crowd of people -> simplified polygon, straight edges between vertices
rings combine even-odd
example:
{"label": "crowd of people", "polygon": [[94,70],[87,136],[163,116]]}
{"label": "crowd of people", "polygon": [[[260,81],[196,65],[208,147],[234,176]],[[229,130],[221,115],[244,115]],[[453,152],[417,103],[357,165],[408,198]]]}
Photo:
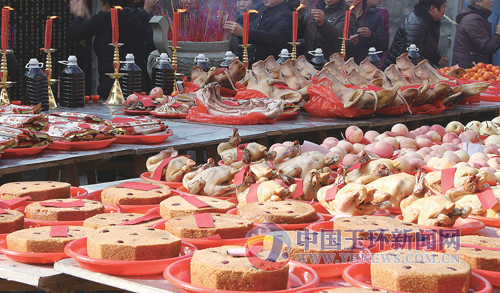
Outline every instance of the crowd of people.
{"label": "crowd of people", "polygon": [[[376,51],[384,52],[380,55],[384,68],[396,62],[396,58],[406,51],[411,44],[416,44],[422,59],[427,59],[436,67],[448,66],[449,58],[439,50],[439,42],[441,22],[446,11],[447,0],[419,0],[412,12],[403,22],[395,33],[392,43],[390,45],[389,24],[389,11],[381,6],[383,0],[235,0],[236,7],[235,21],[225,21],[224,28],[232,36],[234,44],[231,48],[237,56],[242,57],[242,48],[236,45],[242,43],[243,29],[243,13],[252,10],[259,13],[251,13],[248,40],[252,45],[249,49],[250,64],[273,55],[277,60],[282,49],[289,48],[292,40],[292,11],[297,10],[299,15],[298,28],[298,55],[304,54],[310,61],[313,56],[307,52],[320,48],[326,58],[341,49],[346,11],[352,8],[349,26],[349,37],[346,48],[346,59],[352,57],[358,63],[367,58],[369,47],[375,47]],[[103,10],[91,17],[84,0],[71,0],[70,9],[75,17],[68,30],[68,40],[80,40],[95,36],[93,47],[98,59],[99,84],[98,93],[103,97],[107,97],[112,85],[112,80],[104,74],[112,71],[113,48],[109,44],[112,35],[110,8],[114,6],[124,7],[119,11],[120,43],[124,44],[120,52],[122,61],[127,53],[133,53],[138,66],[143,69],[143,89],[148,90],[151,86],[146,67],[148,55],[154,50],[151,27],[148,22],[159,0],[101,0]],[[493,34],[488,18],[492,12],[493,0],[467,0],[468,6],[456,16],[458,24],[452,59],[452,65],[458,64],[461,68],[469,68],[480,62],[492,64],[492,56],[500,47],[500,21]],[[202,0],[179,0],[181,6],[187,9],[195,9]],[[137,37],[142,35],[142,41]]]}

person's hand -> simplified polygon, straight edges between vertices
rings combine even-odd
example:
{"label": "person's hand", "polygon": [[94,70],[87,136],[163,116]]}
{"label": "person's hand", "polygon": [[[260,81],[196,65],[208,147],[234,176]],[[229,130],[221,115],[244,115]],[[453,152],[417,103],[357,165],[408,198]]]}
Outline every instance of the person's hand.
{"label": "person's hand", "polygon": [[367,38],[370,38],[371,36],[371,32],[369,28],[367,27],[360,27],[362,28],[358,28],[357,32],[359,36]]}
{"label": "person's hand", "polygon": [[496,29],[496,33],[499,34],[500,34],[500,19],[499,22],[497,24]]}
{"label": "person's hand", "polygon": [[145,10],[149,13],[153,12],[156,8],[157,3],[161,0],[145,0],[144,5],[144,10]]}
{"label": "person's hand", "polygon": [[324,12],[322,10],[316,9],[312,9],[311,13],[313,17],[314,17],[316,22],[319,27],[320,25],[320,27],[324,25]]}
{"label": "person's hand", "polygon": [[443,54],[441,57],[440,62],[439,60],[438,64],[440,67],[444,67],[448,64],[449,60],[447,56]]}
{"label": "person's hand", "polygon": [[357,45],[359,42],[359,34],[354,35],[350,36],[349,41],[349,45]]}
{"label": "person's hand", "polygon": [[226,21],[224,25],[224,29],[225,29],[231,33],[236,36],[242,37],[243,35],[243,29],[240,25],[235,22],[231,21]]}
{"label": "person's hand", "polygon": [[71,0],[70,3],[70,12],[76,17],[82,17],[85,19],[83,20],[88,20],[90,18],[90,14],[88,9],[85,3],[81,0]]}

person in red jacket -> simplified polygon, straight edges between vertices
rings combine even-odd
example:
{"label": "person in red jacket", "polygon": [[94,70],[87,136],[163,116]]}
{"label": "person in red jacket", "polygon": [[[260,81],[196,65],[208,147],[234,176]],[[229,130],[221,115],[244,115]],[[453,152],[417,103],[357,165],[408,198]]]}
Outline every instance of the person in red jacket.
{"label": "person in red jacket", "polygon": [[488,64],[492,64],[492,55],[500,49],[500,20],[496,27],[496,32],[492,36],[492,24],[488,21],[488,17],[492,14],[492,9],[494,0],[468,0],[467,2],[469,5],[457,15],[456,20],[459,24],[456,34],[453,52],[452,65],[458,64],[461,68],[471,68],[476,63],[482,62]]}

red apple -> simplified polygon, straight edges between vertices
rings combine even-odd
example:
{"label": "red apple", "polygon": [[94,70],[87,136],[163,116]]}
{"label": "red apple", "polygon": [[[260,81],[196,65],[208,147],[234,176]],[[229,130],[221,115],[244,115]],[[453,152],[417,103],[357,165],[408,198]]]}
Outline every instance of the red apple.
{"label": "red apple", "polygon": [[440,125],[436,124],[435,124],[431,126],[430,130],[433,131],[437,132],[442,138],[446,133],[446,131],[444,127]]}
{"label": "red apple", "polygon": [[402,138],[399,142],[400,148],[410,148],[416,150],[418,149],[417,143],[414,139],[410,138]]}
{"label": "red apple", "polygon": [[394,152],[393,146],[388,142],[383,140],[375,143],[375,145],[373,149],[374,153],[381,157],[382,158],[390,158],[393,156]]}
{"label": "red apple", "polygon": [[453,133],[445,133],[442,138],[442,142],[447,143],[451,143],[455,138],[459,138],[459,136],[457,134]]}
{"label": "red apple", "polygon": [[363,132],[359,127],[355,126],[350,126],[345,130],[346,140],[349,141],[351,143],[358,143],[362,140],[363,136]]}
{"label": "red apple", "polygon": [[126,104],[132,103],[135,102],[136,102],[140,99],[136,96],[138,95],[132,94],[128,96],[126,100]]}
{"label": "red apple", "polygon": [[163,97],[164,93],[163,94],[163,89],[159,87],[156,87],[152,89],[149,96],[150,96],[150,98],[154,100],[155,99]]}
{"label": "red apple", "polygon": [[449,123],[448,124],[445,129],[447,133],[451,133],[452,132],[458,135],[464,131],[464,125],[458,121],[453,121]]}
{"label": "red apple", "polygon": [[426,135],[432,138],[430,139],[435,142],[440,142],[441,140],[441,136],[435,131],[432,130],[426,133]]}
{"label": "red apple", "polygon": [[409,131],[405,124],[397,123],[399,124],[395,124],[391,129],[391,132],[403,132],[408,133]]}
{"label": "red apple", "polygon": [[473,143],[479,142],[479,137],[477,133],[473,130],[467,130],[463,132],[459,135],[459,137],[461,140],[463,135],[464,136],[468,139]]}
{"label": "red apple", "polygon": [[375,138],[379,135],[381,135],[377,132],[378,131],[371,130],[367,131],[364,135],[364,139],[365,137],[368,141],[373,142],[374,142]]}
{"label": "red apple", "polygon": [[337,147],[339,147],[345,149],[347,153],[351,153],[353,150],[354,149],[352,144],[349,142],[345,140],[342,140],[338,142]]}

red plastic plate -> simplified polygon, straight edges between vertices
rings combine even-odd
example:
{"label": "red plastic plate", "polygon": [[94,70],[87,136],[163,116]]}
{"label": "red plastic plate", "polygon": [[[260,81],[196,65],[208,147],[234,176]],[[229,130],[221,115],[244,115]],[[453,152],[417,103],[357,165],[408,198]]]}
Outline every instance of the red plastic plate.
{"label": "red plastic plate", "polygon": [[293,119],[297,117],[299,113],[299,111],[296,111],[292,112],[285,112],[278,117],[277,120],[278,121],[284,121]]}
{"label": "red plastic plate", "polygon": [[160,143],[166,140],[168,137],[173,135],[173,131],[172,133],[171,131],[166,133],[164,132],[156,134],[146,135],[120,135],[116,136],[116,140],[115,143],[130,144],[153,144]]}
{"label": "red plastic plate", "polygon": [[[249,238],[243,238],[227,239],[215,240],[204,238],[199,239],[189,238],[180,238],[185,242],[195,245],[199,250],[203,249],[222,246],[227,245],[231,245],[244,246]],[[270,232],[270,229],[265,226],[258,226],[251,231],[260,234],[266,234]],[[156,229],[165,230],[165,222],[168,220],[164,220],[153,225],[152,227]]]}
{"label": "red plastic plate", "polygon": [[160,183],[166,185],[167,185],[172,188],[178,188],[183,186],[182,182],[171,182],[156,180],[152,179],[151,176],[150,172],[145,172],[140,175],[140,178],[144,180],[149,181]]}
{"label": "red plastic plate", "polygon": [[93,141],[87,141],[69,142],[55,141],[47,147],[49,148],[47,149],[58,150],[63,150],[67,151],[74,150],[94,150],[104,148],[108,146],[116,140],[116,138],[111,138],[109,139]]}
{"label": "red plastic plate", "polygon": [[500,218],[492,218],[480,216],[473,215],[469,215],[468,218],[480,221],[486,225],[487,226],[500,228]]}
{"label": "red plastic plate", "polygon": [[41,253],[21,252],[9,250],[7,248],[7,244],[6,240],[0,242],[0,251],[4,254],[9,258],[14,261],[22,263],[35,264],[51,264],[56,261],[69,257],[64,253]]}
{"label": "red plastic plate", "polygon": [[27,148],[20,148],[4,149],[2,154],[4,158],[11,158],[26,157],[33,156],[38,154],[50,145],[45,145],[43,146]]}
{"label": "red plastic plate", "polygon": [[402,214],[401,208],[399,207],[391,207],[387,209],[393,214]]}
{"label": "red plastic plate", "polygon": [[188,114],[173,114],[159,113],[151,112],[151,114],[158,118],[163,118],[180,119],[184,119],[186,118]]}
{"label": "red plastic plate", "polygon": [[186,242],[182,242],[179,256],[173,258],[142,261],[122,261],[98,259],[89,257],[87,253],[87,238],[82,238],[77,240],[73,241],[66,245],[65,249],[65,253],[79,263],[81,267],[92,271],[106,274],[128,276],[135,276],[152,275],[162,273],[168,266],[177,261],[191,258],[192,254],[197,250],[195,246]]}
{"label": "red plastic plate", "polygon": [[[345,270],[342,275],[344,280],[350,284],[356,287],[370,289],[383,289],[371,285],[370,268],[370,264],[354,264]],[[471,276],[471,280],[469,288],[473,290],[473,292],[478,293],[491,293],[493,289],[490,283],[484,278],[476,273],[472,272]],[[391,291],[389,292],[406,293],[399,291]]]}
{"label": "red plastic plate", "polygon": [[123,112],[127,114],[128,115],[135,115],[133,116],[140,115],[151,115],[150,110],[129,110],[123,109]]}
{"label": "red plastic plate", "polygon": [[[186,259],[175,262],[164,270],[164,278],[186,293],[213,293],[217,292],[222,293],[235,293],[240,291],[221,290],[205,288],[191,284],[190,275],[190,263],[191,259]],[[305,265],[293,262],[289,262],[289,272],[288,289],[284,290],[268,291],[275,293],[293,293],[305,289],[315,287],[319,284],[319,278],[313,269]],[[248,293],[258,293],[255,291],[245,291]]]}
{"label": "red plastic plate", "polygon": [[472,271],[477,274],[483,277],[494,286],[496,286],[496,287],[500,286],[500,272],[496,271],[491,271],[475,269],[473,267]]}
{"label": "red plastic plate", "polygon": [[[453,233],[458,227],[460,230],[462,235],[469,235],[473,233],[486,227],[484,223],[478,220],[466,218],[467,219],[458,218],[455,223],[453,227],[445,227],[431,226],[419,225],[420,228],[427,230],[437,229],[443,232],[448,232]],[[395,219],[403,220],[403,215],[398,215]]]}
{"label": "red plastic plate", "polygon": [[[318,220],[309,223],[291,224],[276,224],[276,225],[284,230],[302,230],[314,223],[324,222],[323,216],[320,214],[318,214]],[[228,210],[227,214],[230,214],[237,215],[237,212],[238,208]],[[254,227],[261,225],[263,223],[254,223]]]}

